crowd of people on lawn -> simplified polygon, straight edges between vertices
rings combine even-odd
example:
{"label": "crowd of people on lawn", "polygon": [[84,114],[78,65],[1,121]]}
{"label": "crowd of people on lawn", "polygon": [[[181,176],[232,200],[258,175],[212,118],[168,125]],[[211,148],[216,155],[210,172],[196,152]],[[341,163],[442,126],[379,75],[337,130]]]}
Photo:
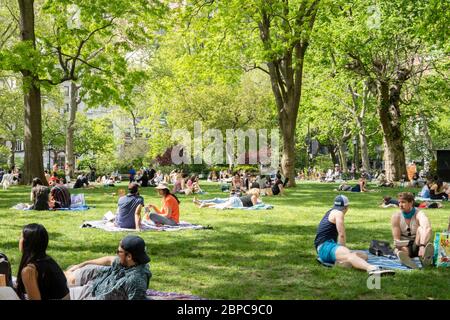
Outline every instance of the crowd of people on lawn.
{"label": "crowd of people on lawn", "polygon": [[[152,274],[149,269],[149,257],[146,252],[145,243],[141,237],[132,235],[124,237],[120,242],[115,256],[102,257],[80,263],[63,271],[55,260],[46,254],[49,236],[45,227],[39,224],[29,224],[23,228],[19,244],[19,248],[22,254],[15,283],[7,278],[7,286],[0,288],[0,299],[28,299],[33,300],[62,299],[85,300],[122,300],[145,299],[147,290]],[[176,194],[204,194],[197,175],[188,176],[180,170],[175,170],[166,175],[153,169],[136,171],[131,167],[129,174],[128,192],[119,197],[113,224],[120,228],[141,230],[143,221],[148,221],[157,225],[177,226],[180,222],[180,201]],[[400,210],[392,215],[390,223],[395,253],[402,264],[413,269],[418,268],[412,258],[418,257],[425,268],[433,263],[434,246],[431,242],[432,230],[430,221],[422,208],[430,208],[443,205],[415,201],[415,195],[408,192],[400,192],[396,199],[384,197],[382,206],[397,206]],[[395,275],[395,270],[386,269],[367,263],[368,255],[360,251],[352,251],[345,246],[347,237],[344,220],[349,210],[350,202],[346,196],[338,195],[334,201],[333,207],[325,213],[318,226],[314,242],[319,261],[337,266],[350,267],[367,271],[369,275]],[[199,200],[195,196],[193,202],[200,208],[229,208],[252,207],[262,202],[261,196],[283,195],[288,180],[278,172],[273,179],[269,176],[260,176],[240,171],[232,173],[224,169],[218,173],[212,170],[207,180],[229,186],[221,190],[229,192],[229,197],[206,200]],[[70,192],[63,178],[58,178],[54,172],[50,175],[46,173],[49,188],[38,178],[33,179],[30,198],[33,210],[45,210],[70,207],[71,202]],[[426,181],[419,196],[425,198],[448,200],[450,189],[441,179],[436,177]],[[151,203],[146,205],[139,192],[140,188],[153,186],[163,201],[159,207]],[[363,175],[356,185],[341,184],[338,191],[367,192],[367,180]],[[114,186],[116,179],[112,176],[100,178],[99,182],[105,186]],[[340,179],[340,167],[326,175],[335,182]],[[74,185],[89,185],[88,175],[80,175]],[[381,176],[379,180],[379,186],[391,187]],[[169,183],[174,184],[171,189]]]}

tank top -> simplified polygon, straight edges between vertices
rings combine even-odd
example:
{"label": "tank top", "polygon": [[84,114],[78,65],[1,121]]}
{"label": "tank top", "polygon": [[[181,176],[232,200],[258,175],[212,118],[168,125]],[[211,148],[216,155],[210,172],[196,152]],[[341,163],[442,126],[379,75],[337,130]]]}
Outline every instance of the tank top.
{"label": "tank top", "polygon": [[[416,236],[418,226],[416,218],[418,213],[421,212],[416,209],[416,212],[410,221],[410,225],[408,226],[404,217],[402,213],[400,215],[400,224],[401,236],[401,240],[414,240]],[[408,233],[408,229],[409,227],[410,231]],[[408,235],[411,234],[410,236]]]}
{"label": "tank top", "polygon": [[48,256],[38,260],[33,263],[37,269],[38,275],[38,285],[42,300],[61,299],[65,297],[69,292],[67,285],[67,280],[62,270],[59,266],[51,257]]}
{"label": "tank top", "polygon": [[252,207],[253,205],[252,201],[251,200],[251,196],[249,195],[245,196],[238,198],[241,200],[244,207]]}
{"label": "tank top", "polygon": [[335,224],[330,222],[328,219],[330,214],[333,209],[330,209],[324,216],[319,224],[317,231],[317,233],[315,239],[314,244],[316,248],[321,244],[329,240],[333,240],[333,241],[337,242],[338,234],[338,232]]}

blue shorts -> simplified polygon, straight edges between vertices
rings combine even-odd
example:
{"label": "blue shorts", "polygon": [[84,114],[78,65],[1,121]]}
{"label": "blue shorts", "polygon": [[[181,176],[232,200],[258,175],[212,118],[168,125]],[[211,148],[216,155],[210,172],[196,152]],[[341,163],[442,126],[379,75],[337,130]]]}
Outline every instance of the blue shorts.
{"label": "blue shorts", "polygon": [[330,263],[335,263],[336,261],[336,253],[335,255],[337,248],[341,246],[332,240],[329,240],[319,245],[318,250],[318,254],[320,258],[323,262]]}

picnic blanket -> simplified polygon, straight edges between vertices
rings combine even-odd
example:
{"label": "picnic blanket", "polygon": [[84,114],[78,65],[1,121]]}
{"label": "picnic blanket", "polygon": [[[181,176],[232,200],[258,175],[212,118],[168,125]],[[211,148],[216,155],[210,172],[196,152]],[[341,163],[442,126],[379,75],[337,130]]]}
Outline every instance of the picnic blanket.
{"label": "picnic blanket", "polygon": [[[64,208],[50,209],[46,211],[83,211],[88,210],[92,207],[90,207],[86,205],[83,206],[81,206],[66,208]],[[30,210],[31,205],[24,203],[20,203],[10,208],[12,209],[25,211]]]}
{"label": "picnic blanket", "polygon": [[[382,256],[377,256],[372,254],[367,250],[360,250],[368,255],[368,263],[379,267],[383,269],[394,269],[408,271],[414,270],[403,265],[397,257],[393,258],[390,258]],[[318,256],[317,261],[323,265],[327,267],[333,267],[334,264],[323,262]],[[422,265],[418,257],[412,258],[413,262],[414,261],[418,267],[418,268],[422,268]]]}
{"label": "picnic blanket", "polygon": [[[71,204],[70,208],[63,208],[51,209],[48,211],[56,210],[77,211],[83,211],[88,210],[91,208],[87,205],[86,204],[84,194],[71,194]],[[14,205],[11,209],[21,210],[25,211],[26,210],[30,210],[31,205],[26,203],[21,203]]]}
{"label": "picnic blanket", "polygon": [[54,210],[74,211],[83,211],[88,210],[92,207],[90,207],[86,205],[82,206],[72,207],[72,206],[69,208],[58,208]]}
{"label": "picnic blanket", "polygon": [[260,203],[250,207],[234,207],[230,208],[216,207],[212,207],[220,210],[231,209],[248,210],[266,210],[273,209],[273,206],[268,204]]}
{"label": "picnic blanket", "polygon": [[148,289],[146,292],[146,298],[150,300],[207,300],[204,298],[198,297],[198,296],[182,294],[178,293],[170,292],[164,292]]}
{"label": "picnic blanket", "polygon": [[[191,224],[182,220],[177,226],[167,226],[169,225],[158,226],[151,222],[143,221],[141,227],[141,231],[170,231],[170,232],[183,230],[190,229],[196,230],[203,229],[214,229],[210,226],[204,226]],[[110,232],[117,232],[124,231],[128,232],[137,231],[134,229],[121,228],[114,226],[113,223],[106,220],[96,220],[94,221],[84,221],[80,228],[96,228],[104,230]]]}

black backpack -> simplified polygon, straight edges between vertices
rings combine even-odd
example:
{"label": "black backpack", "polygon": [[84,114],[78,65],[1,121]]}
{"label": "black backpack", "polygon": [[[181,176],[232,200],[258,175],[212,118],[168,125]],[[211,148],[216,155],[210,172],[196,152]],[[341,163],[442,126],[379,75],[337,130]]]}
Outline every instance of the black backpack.
{"label": "black backpack", "polygon": [[13,287],[12,278],[12,274],[11,265],[6,255],[2,253],[0,253],[0,274],[4,274],[6,278],[6,285],[10,287]]}
{"label": "black backpack", "polygon": [[390,257],[395,256],[395,255],[388,242],[384,241],[376,240],[372,240],[370,244],[369,251],[371,253],[375,255],[380,256]]}

